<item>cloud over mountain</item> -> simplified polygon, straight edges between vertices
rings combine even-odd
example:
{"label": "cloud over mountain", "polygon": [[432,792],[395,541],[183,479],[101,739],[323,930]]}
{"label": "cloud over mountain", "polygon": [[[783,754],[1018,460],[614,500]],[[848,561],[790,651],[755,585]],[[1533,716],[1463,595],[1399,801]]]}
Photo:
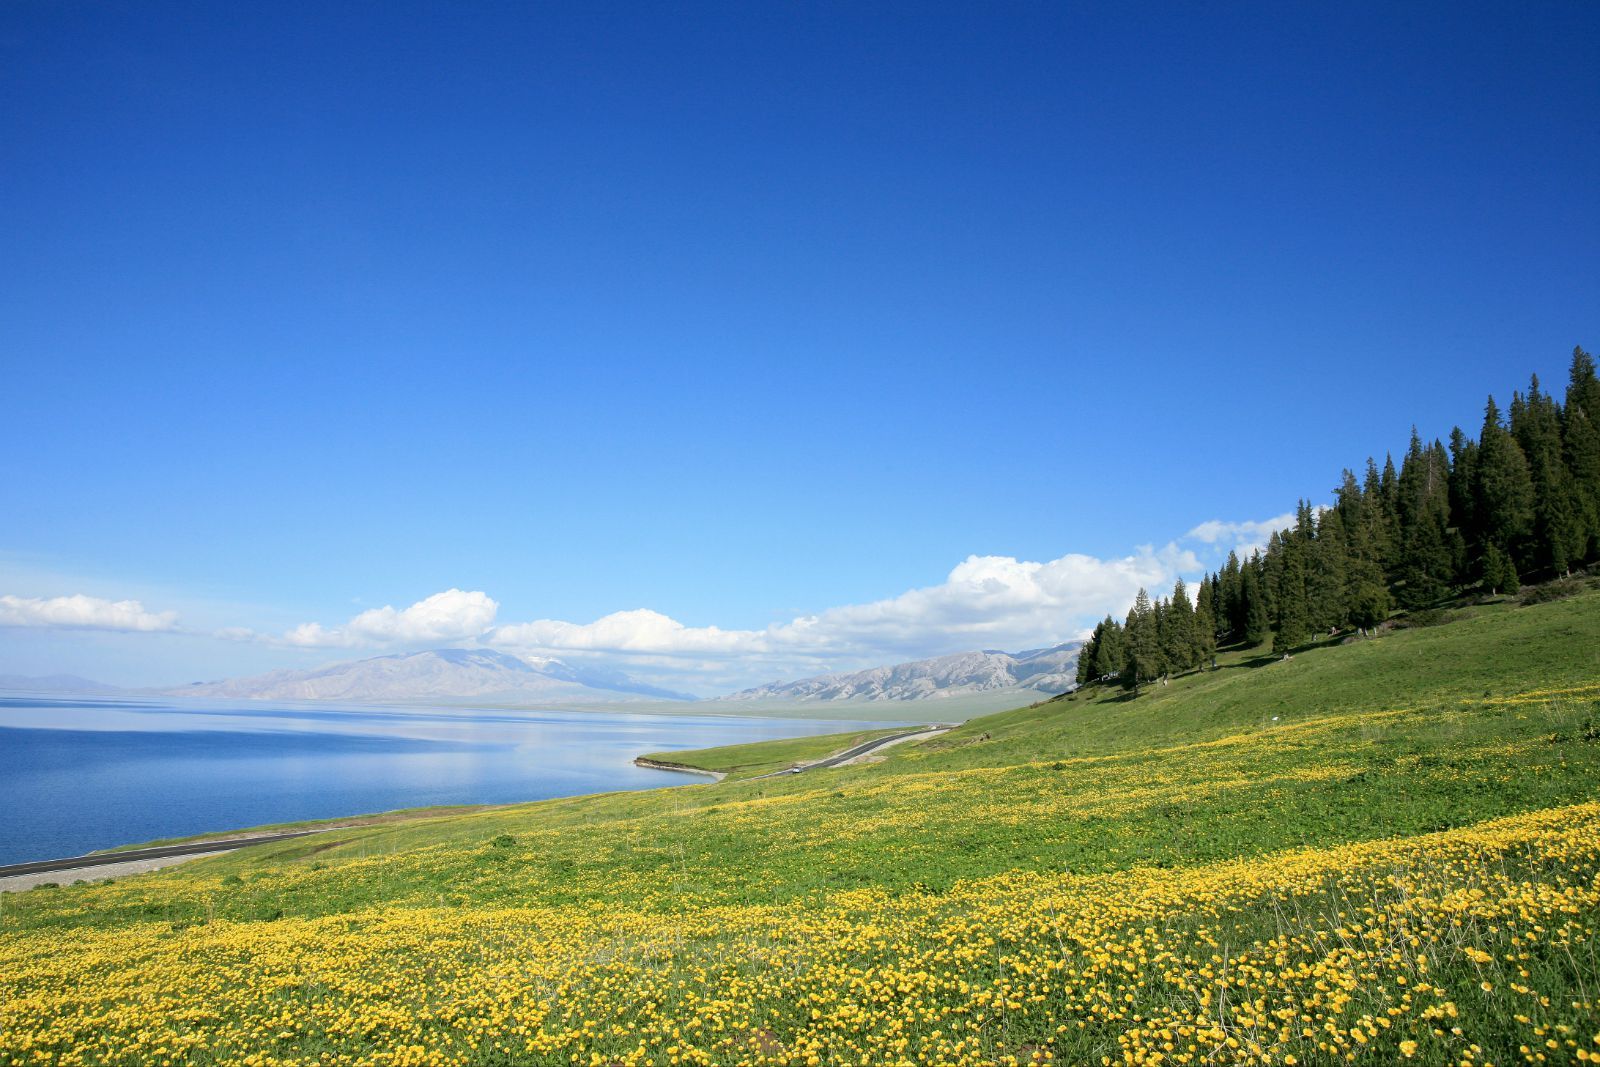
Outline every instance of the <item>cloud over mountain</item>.
{"label": "cloud over mountain", "polygon": [[311,647],[344,647],[400,645],[448,642],[478,637],[493,625],[499,604],[481,591],[467,592],[453,588],[428,597],[403,609],[386,606],[362,612],[340,627],[326,628],[315,622],[302,624],[287,632],[283,639],[287,644]]}
{"label": "cloud over mountain", "polygon": [[591,623],[579,624],[555,620],[544,620],[501,626],[488,636],[490,643],[512,647],[590,651],[672,654],[737,654],[766,650],[762,634],[754,631],[724,630],[715,626],[689,627],[661,613],[646,608],[611,613]]}
{"label": "cloud over mountain", "polygon": [[970,556],[952,569],[943,582],[877,601],[836,607],[757,630],[688,626],[661,613],[645,609],[616,612],[587,624],[546,619],[500,626],[483,636],[487,644],[527,651],[601,653],[663,657],[750,658],[760,662],[810,664],[833,660],[862,662],[978,645],[1026,645],[1070,639],[1105,612],[1123,612],[1141,586],[1154,589],[1169,583],[1180,573],[1197,572],[1202,565],[1192,552],[1171,544],[1159,551],[1146,547],[1127,557],[1105,560],[1075,553],[1042,563],[1000,556]]}
{"label": "cloud over mountain", "polygon": [[[1246,554],[1294,519],[1286,515],[1260,521],[1206,521],[1163,547],[1141,546],[1125,556],[1106,558],[1072,552],[1043,562],[998,555],[971,555],[951,568],[941,581],[877,600],[831,607],[756,629],[691,625],[645,606],[616,611],[587,622],[547,618],[500,623],[499,604],[484,591],[450,588],[403,607],[389,605],[363,611],[339,624],[308,621],[274,633],[241,626],[208,627],[212,638],[284,648],[403,650],[452,645],[491,647],[530,657],[557,656],[598,669],[621,667],[656,684],[708,693],[743,687],[775,677],[794,678],[947,655],[966,649],[1056,646],[1083,637],[1101,616],[1123,614],[1141,586],[1158,595],[1180,575],[1191,578],[1219,565],[1230,549]],[[147,612],[137,600],[114,601],[79,595],[40,599],[0,596],[0,625],[157,632],[178,630],[176,612]]]}

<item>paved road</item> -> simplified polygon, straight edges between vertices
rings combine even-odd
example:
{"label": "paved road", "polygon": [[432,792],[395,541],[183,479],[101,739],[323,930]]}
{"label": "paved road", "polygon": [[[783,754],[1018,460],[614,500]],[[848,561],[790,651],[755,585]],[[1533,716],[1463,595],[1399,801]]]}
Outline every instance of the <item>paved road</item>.
{"label": "paved road", "polygon": [[879,749],[909,738],[925,734],[944,732],[954,727],[947,724],[934,724],[866,741],[819,761],[756,777],[749,780],[801,773],[808,770],[834,767]]}
{"label": "paved road", "polygon": [[64,870],[72,870],[141,860],[174,857],[225,851],[278,841],[282,841],[324,832],[320,830],[306,830],[234,839],[201,841],[173,845],[95,854],[76,857],[0,866],[0,878]]}

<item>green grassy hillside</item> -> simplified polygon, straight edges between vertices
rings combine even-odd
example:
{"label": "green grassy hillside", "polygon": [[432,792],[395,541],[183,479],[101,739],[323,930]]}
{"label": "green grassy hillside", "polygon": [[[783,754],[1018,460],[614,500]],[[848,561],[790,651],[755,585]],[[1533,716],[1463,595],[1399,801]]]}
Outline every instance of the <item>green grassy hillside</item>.
{"label": "green grassy hillside", "polygon": [[[345,830],[118,882],[7,894],[0,909],[0,1062],[724,1063],[1271,1062],[1567,1062],[1600,1055],[1596,941],[1600,928],[1600,592],[1546,604],[1475,607],[1451,623],[1303,651],[1286,661],[1235,653],[1220,668],[1129,694],[1093,691],[975,720],[939,738],[889,749],[882,763],[774,778],[563,800]],[[702,757],[736,773],[821,754],[810,740]]]}

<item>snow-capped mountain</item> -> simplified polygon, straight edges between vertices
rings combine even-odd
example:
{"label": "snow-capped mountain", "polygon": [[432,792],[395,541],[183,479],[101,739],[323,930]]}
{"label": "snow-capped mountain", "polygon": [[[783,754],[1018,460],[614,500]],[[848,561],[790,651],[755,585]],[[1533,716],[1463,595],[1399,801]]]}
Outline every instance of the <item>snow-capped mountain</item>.
{"label": "snow-capped mountain", "polygon": [[834,701],[839,700],[917,700],[946,698],[1007,689],[1024,689],[1052,695],[1067,691],[1075,682],[1077,653],[1082,643],[1073,643],[1015,653],[996,651],[973,651],[854,672],[823,675],[791,682],[771,684],[735,693],[728,700]]}
{"label": "snow-capped mountain", "polygon": [[243,699],[367,701],[470,700],[506,703],[576,703],[613,702],[634,699],[693,699],[679,694],[634,682],[618,672],[585,669],[552,659],[526,661],[505,653],[481,649],[442,649],[343,662],[311,670],[280,670],[253,677],[199,683],[164,691],[173,695]]}

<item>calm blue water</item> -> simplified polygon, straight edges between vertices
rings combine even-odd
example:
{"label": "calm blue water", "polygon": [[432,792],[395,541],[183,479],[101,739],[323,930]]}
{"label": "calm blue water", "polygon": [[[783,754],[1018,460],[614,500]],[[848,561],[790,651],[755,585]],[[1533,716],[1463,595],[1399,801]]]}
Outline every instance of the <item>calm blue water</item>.
{"label": "calm blue water", "polygon": [[859,729],[882,723],[577,712],[516,712],[426,708],[81,699],[0,695],[0,864],[69,856],[120,844],[305,819],[326,818],[437,804],[502,803],[705,781],[704,777],[637,768],[630,762],[638,754]]}

